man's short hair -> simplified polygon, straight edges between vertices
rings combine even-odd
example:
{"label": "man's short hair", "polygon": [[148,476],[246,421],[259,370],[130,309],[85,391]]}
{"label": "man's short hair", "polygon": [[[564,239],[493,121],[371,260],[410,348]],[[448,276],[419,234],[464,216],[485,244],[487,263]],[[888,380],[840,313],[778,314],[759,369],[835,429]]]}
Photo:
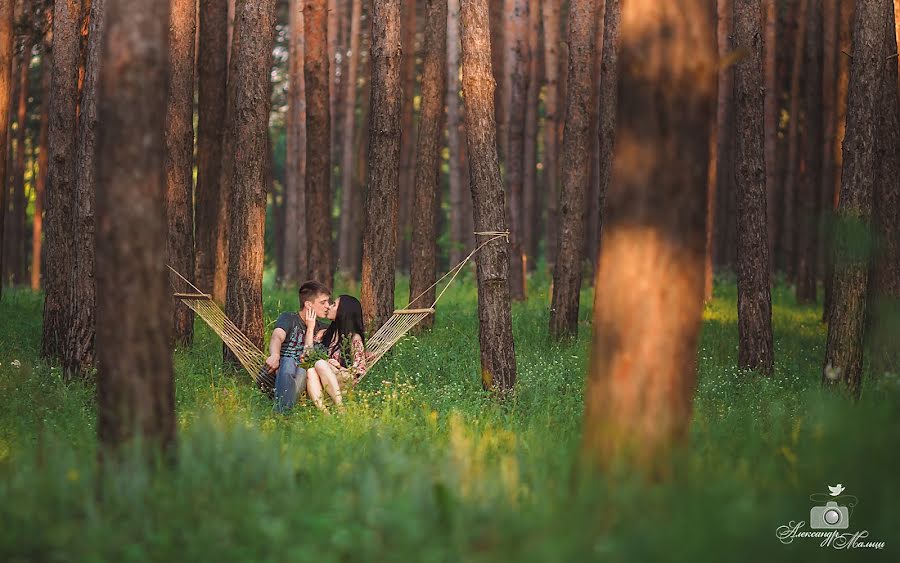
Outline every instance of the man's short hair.
{"label": "man's short hair", "polygon": [[323,284],[317,281],[312,280],[304,283],[300,286],[298,294],[299,294],[299,299],[301,306],[307,301],[313,301],[318,294],[330,295],[331,293],[330,289]]}

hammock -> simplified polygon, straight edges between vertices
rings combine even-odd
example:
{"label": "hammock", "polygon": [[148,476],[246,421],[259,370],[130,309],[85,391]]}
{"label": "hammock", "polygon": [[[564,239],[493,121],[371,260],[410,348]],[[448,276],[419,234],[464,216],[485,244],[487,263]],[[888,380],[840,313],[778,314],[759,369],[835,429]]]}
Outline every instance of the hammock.
{"label": "hammock", "polygon": [[[185,282],[195,293],[175,293],[174,296],[187,306],[206,322],[235,356],[260,389],[268,393],[273,393],[275,385],[275,374],[268,372],[265,362],[267,355],[236,327],[215,302],[211,295],[202,292],[169,265],[170,270]],[[485,245],[500,238],[508,238],[508,232],[476,232],[475,235],[492,236],[488,240],[484,241],[463,260],[418,296],[409,301],[411,305],[450,275],[450,279],[429,308],[407,308],[395,310],[390,318],[370,337],[366,341],[365,349],[367,373],[390,349],[424,318],[435,312],[435,306],[468,261]]]}

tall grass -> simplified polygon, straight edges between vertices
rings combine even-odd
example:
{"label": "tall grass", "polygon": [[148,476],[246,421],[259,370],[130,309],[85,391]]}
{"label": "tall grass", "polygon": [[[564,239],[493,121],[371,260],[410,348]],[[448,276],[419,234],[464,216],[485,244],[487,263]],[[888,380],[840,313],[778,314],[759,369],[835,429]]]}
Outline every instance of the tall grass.
{"label": "tall grass", "polygon": [[[548,280],[532,279],[529,301],[512,305],[519,378],[514,398],[501,406],[481,390],[478,355],[477,295],[471,276],[455,284],[441,301],[434,331],[402,340],[351,395],[344,415],[323,416],[308,404],[282,417],[248,382],[247,374],[222,372],[220,341],[198,321],[194,347],[175,352],[179,454],[177,466],[152,469],[137,461],[100,474],[97,462],[93,381],[64,382],[59,370],[39,361],[41,298],[26,291],[4,291],[0,318],[0,561],[460,561],[634,561],[793,560],[813,558],[895,558],[900,542],[900,490],[896,472],[900,442],[900,382],[891,376],[867,382],[858,404],[819,390],[825,331],[816,308],[798,306],[784,287],[774,293],[776,373],[769,379],[737,370],[736,290],[733,283],[719,280],[716,299],[706,308],[699,355],[699,374],[689,446],[678,452],[672,479],[658,484],[629,474],[576,479],[573,472],[581,431],[591,294],[585,290],[578,339],[568,344],[553,344],[547,331]],[[775,536],[776,527],[809,517],[809,496],[839,482],[860,499],[850,526],[888,543],[884,550],[841,552],[807,539],[783,545]],[[265,322],[296,306],[296,293],[266,285]],[[405,305],[409,290],[402,279],[398,284],[397,305]]]}

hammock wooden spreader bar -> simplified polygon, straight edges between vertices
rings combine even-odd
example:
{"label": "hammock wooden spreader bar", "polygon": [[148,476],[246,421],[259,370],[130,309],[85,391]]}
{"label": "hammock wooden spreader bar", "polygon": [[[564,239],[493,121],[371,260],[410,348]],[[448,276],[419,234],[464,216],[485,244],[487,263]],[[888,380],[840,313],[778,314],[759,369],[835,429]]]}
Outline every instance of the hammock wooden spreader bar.
{"label": "hammock wooden spreader bar", "polygon": [[[275,374],[268,373],[265,364],[267,355],[239,330],[209,295],[201,291],[177,271],[169,266],[170,270],[192,289],[194,293],[175,293],[174,297],[178,299],[192,310],[208,324],[235,356],[257,385],[266,392],[273,392],[275,383]],[[367,372],[402,338],[425,317],[435,312],[435,305],[468,261],[485,245],[500,238],[508,238],[509,232],[480,232],[475,235],[492,237],[482,243],[461,262],[449,271],[423,293],[409,302],[414,303],[428,291],[450,275],[450,280],[429,308],[408,308],[395,310],[390,318],[371,336],[367,339],[365,347]]]}

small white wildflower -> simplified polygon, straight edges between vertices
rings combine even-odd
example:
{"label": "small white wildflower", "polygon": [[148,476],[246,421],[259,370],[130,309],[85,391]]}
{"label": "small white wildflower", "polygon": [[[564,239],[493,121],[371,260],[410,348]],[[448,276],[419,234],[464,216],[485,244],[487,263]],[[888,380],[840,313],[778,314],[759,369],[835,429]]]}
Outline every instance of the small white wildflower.
{"label": "small white wildflower", "polygon": [[833,381],[839,380],[841,378],[842,368],[840,367],[834,367],[829,363],[825,368],[825,375],[828,380]]}
{"label": "small white wildflower", "polygon": [[11,363],[12,366],[16,368],[20,368],[21,366],[21,362],[18,360],[13,360]]}

